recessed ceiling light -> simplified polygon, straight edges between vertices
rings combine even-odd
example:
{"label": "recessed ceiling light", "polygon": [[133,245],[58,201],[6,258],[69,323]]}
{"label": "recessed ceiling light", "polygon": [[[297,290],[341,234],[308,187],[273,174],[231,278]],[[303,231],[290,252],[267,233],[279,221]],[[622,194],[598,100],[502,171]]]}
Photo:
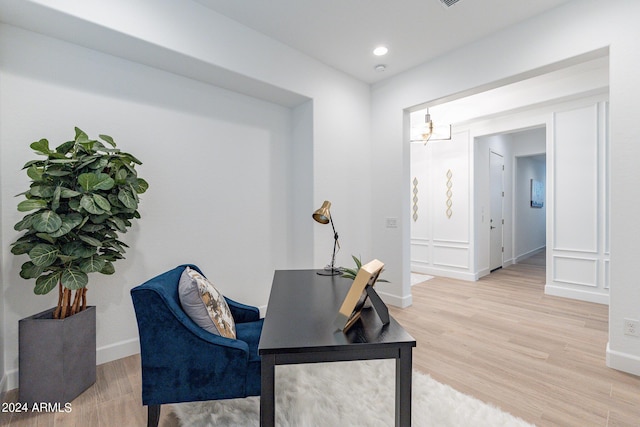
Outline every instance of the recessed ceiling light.
{"label": "recessed ceiling light", "polygon": [[382,56],[387,54],[388,52],[388,48],[384,46],[378,46],[373,50],[373,54],[377,56]]}

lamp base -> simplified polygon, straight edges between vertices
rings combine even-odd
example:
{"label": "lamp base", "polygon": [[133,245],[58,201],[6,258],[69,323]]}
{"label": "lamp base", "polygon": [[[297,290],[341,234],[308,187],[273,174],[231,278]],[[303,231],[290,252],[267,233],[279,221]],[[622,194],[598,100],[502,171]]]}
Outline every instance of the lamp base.
{"label": "lamp base", "polygon": [[318,275],[329,276],[342,275],[342,271],[338,269],[334,268],[326,268],[325,270],[319,271],[317,273]]}

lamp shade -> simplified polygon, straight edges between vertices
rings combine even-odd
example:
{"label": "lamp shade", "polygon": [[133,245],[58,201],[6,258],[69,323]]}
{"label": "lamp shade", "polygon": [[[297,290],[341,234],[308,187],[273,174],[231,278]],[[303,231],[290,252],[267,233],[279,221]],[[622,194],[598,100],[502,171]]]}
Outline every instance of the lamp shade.
{"label": "lamp shade", "polygon": [[331,204],[329,201],[325,201],[320,208],[316,210],[313,214],[313,219],[318,222],[322,224],[329,224],[331,216],[330,213],[330,208]]}

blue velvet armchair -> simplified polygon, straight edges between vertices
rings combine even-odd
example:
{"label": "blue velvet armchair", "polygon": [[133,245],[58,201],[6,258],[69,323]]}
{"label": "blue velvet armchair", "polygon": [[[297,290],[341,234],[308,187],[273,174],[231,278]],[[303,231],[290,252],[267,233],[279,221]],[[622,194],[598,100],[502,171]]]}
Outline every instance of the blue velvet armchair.
{"label": "blue velvet armchair", "polygon": [[182,309],[178,295],[178,286],[181,274],[187,266],[203,274],[195,265],[181,265],[156,277],[132,289],[131,293],[139,330],[141,353],[142,377],[142,401],[148,408],[148,426],[158,426],[161,404],[194,401],[226,399],[260,395],[260,358],[257,350],[263,323],[257,308],[226,299],[235,321],[237,339],[226,338],[208,332],[197,325]]}

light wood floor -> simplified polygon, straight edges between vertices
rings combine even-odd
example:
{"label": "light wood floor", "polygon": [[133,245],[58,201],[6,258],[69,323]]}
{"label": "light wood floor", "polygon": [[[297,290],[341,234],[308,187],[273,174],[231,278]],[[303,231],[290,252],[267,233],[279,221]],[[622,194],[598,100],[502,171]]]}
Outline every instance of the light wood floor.
{"label": "light wood floor", "polygon": [[391,308],[392,315],[418,340],[414,355],[414,368],[430,374],[436,380],[491,404],[539,426],[640,426],[640,378],[605,367],[605,354],[608,337],[608,306],[544,295],[545,270],[544,252],[519,264],[496,271],[475,283],[437,277],[412,287],[413,305],[406,309]]}
{"label": "light wood floor", "polygon": [[[406,309],[391,308],[392,315],[416,338],[418,345],[414,352],[414,368],[429,374],[435,379],[540,426],[584,427],[589,426],[640,426],[640,378],[610,369],[605,366],[608,314],[607,306],[581,302],[544,295],[544,257],[534,257],[522,263],[497,271],[475,283],[437,277],[412,288],[413,305]],[[131,356],[98,367],[97,383],[72,403],[73,411],[69,414],[30,414],[12,415],[0,412],[0,426],[52,426],[113,427],[146,426],[146,410],[141,406],[139,356]],[[174,427],[179,424],[166,405],[162,408],[161,427]],[[14,390],[6,394],[4,402],[15,402],[18,393]]]}

